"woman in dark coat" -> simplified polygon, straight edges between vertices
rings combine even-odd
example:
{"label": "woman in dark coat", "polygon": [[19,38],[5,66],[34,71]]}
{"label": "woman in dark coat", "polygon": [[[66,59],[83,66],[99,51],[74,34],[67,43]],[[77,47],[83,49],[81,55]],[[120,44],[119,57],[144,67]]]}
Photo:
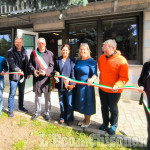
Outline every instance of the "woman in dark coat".
{"label": "woman in dark coat", "polygon": [[[147,96],[148,102],[148,108],[150,108],[150,61],[149,61],[147,62],[143,65],[143,66],[139,80],[138,79],[139,91],[141,92],[145,91]],[[145,106],[144,105],[144,109],[146,114],[148,126],[147,130],[148,132],[147,147],[148,150],[150,150],[150,115],[147,110]],[[142,93],[141,97],[143,95]]]}
{"label": "woman in dark coat", "polygon": [[[32,116],[32,120],[35,120],[40,114],[41,116],[41,109],[42,93],[44,93],[45,101],[45,117],[44,115],[45,120],[49,120],[50,118],[50,113],[49,115],[50,109],[50,95],[49,88],[50,78],[49,76],[50,74],[53,70],[54,63],[53,60],[53,53],[50,51],[46,49],[46,42],[44,38],[39,38],[38,41],[38,48],[36,51],[32,52],[30,58],[28,67],[30,71],[33,75],[33,90],[35,93],[35,108],[36,110],[35,115]],[[35,53],[33,52],[37,52],[37,55],[41,57],[42,59],[42,60],[40,63],[38,60]],[[42,64],[41,66],[41,62],[43,62],[46,64],[46,69],[43,69]]]}
{"label": "woman in dark coat", "polygon": [[[69,125],[71,125],[74,119],[73,115],[73,111],[72,96],[73,92],[72,88],[73,88],[75,84],[67,81],[66,80],[64,85],[64,79],[60,79],[60,80],[56,85],[58,88],[59,99],[60,105],[60,122],[61,124],[65,122]],[[70,46],[66,44],[65,44],[61,49],[62,56],[57,58],[55,62],[54,69],[55,75],[63,75],[73,79],[75,79],[74,72],[75,60],[74,58],[69,56],[70,50]]]}

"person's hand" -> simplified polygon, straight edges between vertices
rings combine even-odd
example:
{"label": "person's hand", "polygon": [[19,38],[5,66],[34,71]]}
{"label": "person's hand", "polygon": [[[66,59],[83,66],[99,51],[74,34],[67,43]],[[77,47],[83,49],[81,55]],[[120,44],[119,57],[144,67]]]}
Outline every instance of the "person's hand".
{"label": "person's hand", "polygon": [[28,78],[29,80],[30,76],[29,74],[27,78]]}
{"label": "person's hand", "polygon": [[2,76],[6,75],[5,74],[5,72],[3,70],[0,74]]}
{"label": "person's hand", "polygon": [[23,71],[20,69],[18,71],[20,75],[24,75]]}
{"label": "person's hand", "polygon": [[61,74],[58,72],[56,72],[55,75],[58,76]]}
{"label": "person's hand", "polygon": [[39,76],[39,71],[37,70],[34,71],[34,76],[37,77]]}
{"label": "person's hand", "polygon": [[71,90],[76,86],[72,85],[69,85],[65,88],[69,91]]}
{"label": "person's hand", "polygon": [[112,89],[113,92],[117,92],[118,90],[118,86],[116,85],[114,85]]}
{"label": "person's hand", "polygon": [[142,93],[144,93],[144,87],[142,86],[140,86],[137,90]]}
{"label": "person's hand", "polygon": [[45,76],[46,74],[45,70],[42,70],[41,68],[40,75]]}
{"label": "person's hand", "polygon": [[94,82],[93,81],[90,77],[87,81],[87,84],[90,85]]}
{"label": "person's hand", "polygon": [[69,85],[69,80],[64,80],[65,88],[67,89]]}

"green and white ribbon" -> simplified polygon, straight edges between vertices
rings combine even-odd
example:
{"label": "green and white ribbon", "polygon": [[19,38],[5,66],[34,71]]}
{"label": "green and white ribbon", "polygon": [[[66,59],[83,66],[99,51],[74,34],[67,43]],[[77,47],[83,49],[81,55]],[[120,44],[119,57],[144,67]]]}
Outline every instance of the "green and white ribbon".
{"label": "green and white ribbon", "polygon": [[[69,81],[77,84],[88,85],[88,83],[83,81],[75,80],[65,76],[61,75],[57,76],[54,77],[61,78],[65,79]],[[113,90],[113,88],[109,86],[102,85],[100,84],[92,83],[90,86],[101,88],[103,88]],[[149,114],[150,114],[150,108],[148,108],[148,101],[146,93],[144,91],[144,95],[143,102]],[[139,88],[135,86],[123,86],[123,87],[115,89],[115,90],[124,89],[122,90],[127,89],[125,90],[130,89],[139,91]]]}
{"label": "green and white ribbon", "polygon": [[150,108],[148,108],[148,99],[146,93],[144,91],[143,98],[143,102],[149,114],[150,114]]}
{"label": "green and white ribbon", "polygon": [[49,67],[48,66],[42,57],[40,53],[36,50],[34,50],[33,53],[35,57],[35,58],[42,69],[45,70]]}

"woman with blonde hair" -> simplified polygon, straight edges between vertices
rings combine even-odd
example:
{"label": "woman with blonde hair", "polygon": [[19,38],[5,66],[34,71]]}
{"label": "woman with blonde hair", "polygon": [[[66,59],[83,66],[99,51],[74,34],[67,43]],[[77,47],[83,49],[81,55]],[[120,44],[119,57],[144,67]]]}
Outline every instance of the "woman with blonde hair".
{"label": "woman with blonde hair", "polygon": [[91,115],[95,114],[96,111],[95,106],[95,94],[94,87],[90,86],[95,80],[97,77],[97,65],[96,63],[90,55],[90,49],[88,44],[86,43],[82,43],[80,44],[79,53],[79,58],[76,62],[75,69],[75,76],[76,80],[83,81],[88,83],[88,85],[85,85],[77,84],[75,88],[75,102],[74,100],[75,106],[75,111],[77,111],[83,114],[84,114],[84,119],[77,124],[82,126],[80,127],[88,127],[90,124],[90,119]]}

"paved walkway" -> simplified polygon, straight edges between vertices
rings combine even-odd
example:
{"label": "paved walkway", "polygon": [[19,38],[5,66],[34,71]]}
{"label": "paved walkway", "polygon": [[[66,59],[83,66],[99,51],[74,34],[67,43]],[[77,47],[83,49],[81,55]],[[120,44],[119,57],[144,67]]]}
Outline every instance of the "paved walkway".
{"label": "paved walkway", "polygon": [[[125,100],[121,99],[118,105],[119,105],[119,125],[117,129],[117,135],[123,135],[124,132],[127,136],[128,136],[132,138],[133,137],[137,140],[146,142],[147,134],[147,123],[144,110],[142,106],[138,104],[138,101],[129,100]],[[71,127],[77,130],[84,130],[96,133],[103,135],[108,135],[106,132],[98,130],[99,126],[102,122],[101,112],[100,107],[101,107],[100,104],[99,96],[96,96],[96,114],[92,116],[91,120],[91,124],[88,128],[84,129],[78,126],[77,125],[78,121],[82,120],[83,116],[83,115],[77,112],[74,113],[75,117],[75,121],[73,126]],[[57,123],[58,123],[60,110],[59,105],[58,97],[58,93],[56,92],[52,92],[51,95],[51,115],[52,121],[50,122]],[[30,92],[25,94],[25,103],[24,101],[25,108],[29,110],[29,115],[32,115],[34,112],[34,100],[35,94],[32,92]],[[8,102],[8,93],[4,93],[3,95],[4,99],[4,108],[6,108],[7,110]],[[15,100],[15,109],[17,112],[18,108],[18,102],[17,98],[18,98],[16,95]],[[43,98],[42,108],[44,111],[44,100]],[[42,117],[42,116],[40,118],[44,119]],[[123,131],[123,134],[122,132],[120,131]]]}

